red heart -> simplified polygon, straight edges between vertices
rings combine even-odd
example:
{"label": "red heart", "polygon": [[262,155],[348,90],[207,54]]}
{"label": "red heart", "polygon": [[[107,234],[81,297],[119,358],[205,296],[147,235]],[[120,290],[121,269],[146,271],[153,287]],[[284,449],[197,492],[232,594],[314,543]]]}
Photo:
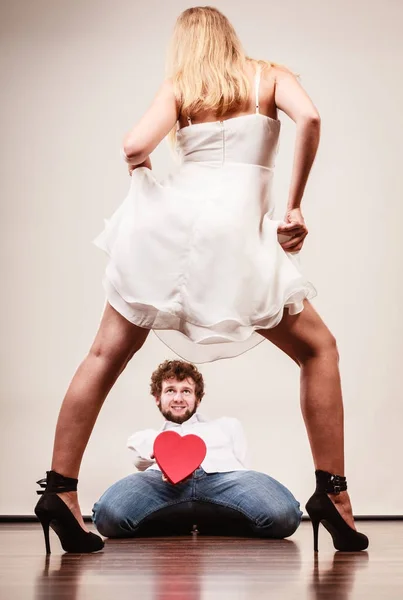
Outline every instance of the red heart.
{"label": "red heart", "polygon": [[166,431],[159,434],[154,441],[153,452],[155,459],[161,470],[171,483],[175,484],[186,478],[198,468],[205,458],[207,449],[203,440],[199,437],[193,434],[182,436],[173,431]]}

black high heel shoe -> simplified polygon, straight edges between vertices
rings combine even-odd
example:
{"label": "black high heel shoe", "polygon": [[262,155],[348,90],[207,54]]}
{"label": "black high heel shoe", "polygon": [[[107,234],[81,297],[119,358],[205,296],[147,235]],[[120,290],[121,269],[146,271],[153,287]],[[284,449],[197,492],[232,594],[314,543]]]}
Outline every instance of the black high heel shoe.
{"label": "black high heel shoe", "polygon": [[51,554],[49,536],[49,526],[53,529],[60,539],[62,547],[66,552],[75,553],[87,553],[99,551],[104,547],[104,543],[101,537],[91,532],[84,531],[75,517],[66,504],[57,494],[63,492],[76,491],[78,480],[73,478],[65,477],[52,470],[47,472],[47,477],[36,482],[45,490],[37,490],[37,494],[42,495],[37,504],[34,511],[41,523],[44,533],[46,549],[47,554]]}
{"label": "black high heel shoe", "polygon": [[359,551],[364,550],[368,547],[369,541],[366,535],[360,533],[353,529],[346,523],[333,503],[330,499],[327,494],[338,494],[343,491],[347,491],[347,483],[345,477],[336,475],[320,470],[315,470],[316,482],[316,488],[315,492],[308,501],[305,507],[312,522],[314,537],[314,551],[318,553],[318,531],[320,522],[328,530],[332,537],[334,546],[337,550],[344,551]]}

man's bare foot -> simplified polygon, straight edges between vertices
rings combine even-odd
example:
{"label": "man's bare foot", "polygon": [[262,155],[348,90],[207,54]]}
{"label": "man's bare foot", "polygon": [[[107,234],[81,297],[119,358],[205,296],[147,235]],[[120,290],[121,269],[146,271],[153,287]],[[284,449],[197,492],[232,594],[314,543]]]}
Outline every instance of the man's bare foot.
{"label": "man's bare foot", "polygon": [[79,524],[85,532],[89,532],[88,528],[85,525],[81,513],[78,501],[78,497],[77,492],[65,492],[57,494],[65,503],[73,514],[77,520]]}
{"label": "man's bare foot", "polygon": [[328,494],[328,496],[335,505],[340,514],[344,520],[352,529],[356,530],[356,529],[353,517],[351,504],[348,493],[347,491],[344,491],[339,494]]}

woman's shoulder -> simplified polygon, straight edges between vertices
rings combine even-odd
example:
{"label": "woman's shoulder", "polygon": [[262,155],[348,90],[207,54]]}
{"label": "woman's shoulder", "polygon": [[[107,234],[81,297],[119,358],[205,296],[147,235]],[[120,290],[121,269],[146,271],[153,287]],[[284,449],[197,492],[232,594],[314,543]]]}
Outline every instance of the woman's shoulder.
{"label": "woman's shoulder", "polygon": [[262,72],[266,78],[273,80],[276,83],[283,79],[298,79],[300,75],[287,66],[282,64],[271,62],[268,66],[264,68]]}

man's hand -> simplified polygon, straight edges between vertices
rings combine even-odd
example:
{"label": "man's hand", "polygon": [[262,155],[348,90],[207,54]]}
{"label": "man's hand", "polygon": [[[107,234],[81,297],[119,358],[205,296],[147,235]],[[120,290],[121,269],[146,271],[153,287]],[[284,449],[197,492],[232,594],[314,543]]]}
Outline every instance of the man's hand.
{"label": "man's hand", "polygon": [[142,167],[146,167],[150,169],[151,171],[152,167],[150,157],[147,157],[142,163],[135,165],[129,164],[128,167],[129,175],[131,176],[133,171],[138,168]]}
{"label": "man's hand", "polygon": [[[162,479],[164,482],[168,482],[169,481],[163,473],[162,474]],[[154,454],[151,454],[150,457],[150,459],[154,460],[155,459]]]}
{"label": "man's hand", "polygon": [[[193,473],[181,481],[178,483],[183,483],[191,479]],[[162,480],[165,482],[171,483],[169,481],[163,473],[162,474]],[[175,485],[177,484],[172,484]]]}
{"label": "man's hand", "polygon": [[288,211],[286,215],[284,225],[280,225],[277,230],[278,234],[292,235],[291,239],[279,243],[286,252],[296,252],[301,250],[305,237],[309,234],[300,208],[296,208]]}
{"label": "man's hand", "polygon": [[[162,472],[162,480],[169,483],[169,481],[167,477]],[[179,483],[181,483],[186,481],[191,478],[193,473],[186,478]],[[152,459],[154,459],[155,458],[153,454],[151,454],[150,457]]]}

